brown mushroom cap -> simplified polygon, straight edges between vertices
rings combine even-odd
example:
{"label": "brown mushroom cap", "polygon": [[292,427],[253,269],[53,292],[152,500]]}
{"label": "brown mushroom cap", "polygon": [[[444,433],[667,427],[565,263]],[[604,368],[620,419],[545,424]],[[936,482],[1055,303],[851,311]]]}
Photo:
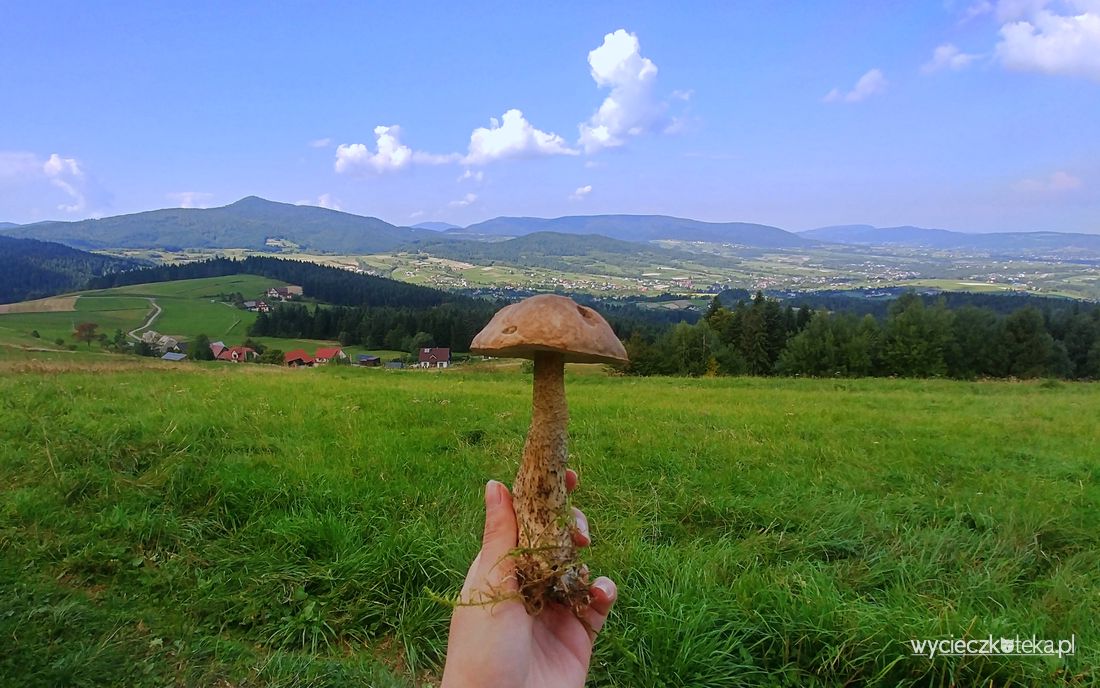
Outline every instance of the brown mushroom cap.
{"label": "brown mushroom cap", "polygon": [[532,359],[537,352],[554,352],[563,354],[566,362],[624,364],[629,361],[625,349],[605,319],[593,309],[578,304],[568,297],[547,294],[534,296],[500,310],[474,339],[470,349],[471,353],[490,356]]}

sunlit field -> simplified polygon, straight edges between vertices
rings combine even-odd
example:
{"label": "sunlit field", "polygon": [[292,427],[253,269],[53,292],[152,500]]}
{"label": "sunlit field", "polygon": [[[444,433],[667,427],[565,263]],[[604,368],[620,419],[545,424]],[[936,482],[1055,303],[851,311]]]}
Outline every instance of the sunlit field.
{"label": "sunlit field", "polygon": [[[1086,384],[619,378],[584,371],[569,375],[572,462],[583,482],[574,499],[592,520],[594,545],[585,555],[593,571],[617,579],[621,597],[596,652],[589,686],[1090,685],[1100,656],[1100,486],[1099,386]],[[484,482],[514,476],[529,416],[530,377],[513,368],[490,372],[324,369],[295,371],[264,366],[114,364],[58,355],[51,361],[8,360],[0,381],[0,685],[422,686],[438,683],[450,610],[433,598],[454,595],[479,544]],[[1076,637],[1077,654],[1061,659],[912,656],[909,640],[992,636]]]}

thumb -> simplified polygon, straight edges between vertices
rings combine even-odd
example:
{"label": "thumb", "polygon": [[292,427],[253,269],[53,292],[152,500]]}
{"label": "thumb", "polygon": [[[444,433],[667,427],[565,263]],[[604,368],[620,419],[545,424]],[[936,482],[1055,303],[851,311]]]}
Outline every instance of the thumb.
{"label": "thumb", "polygon": [[479,557],[485,574],[498,567],[518,545],[518,529],[511,496],[507,487],[498,481],[491,480],[486,484],[485,495],[486,516],[481,550]]}

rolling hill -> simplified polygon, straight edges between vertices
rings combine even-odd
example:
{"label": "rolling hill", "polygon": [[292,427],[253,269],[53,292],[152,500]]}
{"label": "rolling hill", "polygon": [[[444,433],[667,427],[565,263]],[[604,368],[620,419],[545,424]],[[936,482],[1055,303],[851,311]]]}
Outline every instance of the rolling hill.
{"label": "rolling hill", "polygon": [[800,236],[819,241],[856,245],[868,245],[928,248],[947,250],[976,250],[1015,255],[1074,254],[1100,254],[1100,235],[1050,232],[1000,233],[975,234],[948,230],[905,226],[880,228],[869,225],[842,225],[815,229],[801,232]]}
{"label": "rolling hill", "polygon": [[0,236],[0,303],[9,303],[42,297],[82,288],[90,279],[112,273],[140,267],[144,264],[136,261],[92,254],[57,243]]}
{"label": "rolling hill", "polygon": [[389,250],[418,239],[439,238],[439,234],[430,230],[398,227],[376,218],[359,216],[323,208],[274,202],[252,196],[223,207],[204,209],[165,209],[112,217],[71,222],[43,222],[2,229],[0,233],[10,236],[53,241],[84,249],[115,248],[234,248],[265,249],[269,240],[284,240],[305,249],[350,253],[368,253]]}
{"label": "rolling hill", "polygon": [[429,221],[412,225],[412,228],[417,229],[425,229],[439,232],[443,231],[463,229],[459,226],[444,222]]}
{"label": "rolling hill", "polygon": [[501,217],[472,225],[460,230],[451,230],[446,233],[455,236],[521,236],[537,232],[554,232],[564,234],[596,234],[625,241],[644,242],[664,239],[734,244],[762,248],[794,248],[813,244],[812,237],[803,237],[772,226],[739,222],[715,223],[657,215],[599,215],[595,216],[569,216],[551,219],[524,217]]}
{"label": "rolling hill", "polygon": [[18,224],[7,222],[0,222],[0,230],[14,228],[19,226]]}

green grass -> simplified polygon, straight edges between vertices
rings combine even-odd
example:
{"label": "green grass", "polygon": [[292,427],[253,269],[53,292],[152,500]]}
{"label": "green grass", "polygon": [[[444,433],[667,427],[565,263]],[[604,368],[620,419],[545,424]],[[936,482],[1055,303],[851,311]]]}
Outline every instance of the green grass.
{"label": "green grass", "polygon": [[[592,570],[618,580],[621,598],[597,650],[589,686],[1093,685],[1100,654],[1100,432],[1100,386],[876,380],[635,379],[570,375],[572,462],[583,478],[575,499],[593,522]],[[59,361],[0,373],[0,685],[418,686],[438,679],[450,614],[424,592],[454,593],[478,546],[483,482],[514,476],[529,416],[530,375],[449,371],[435,376],[341,369],[293,371],[256,366],[96,367]],[[1078,654],[1063,659],[910,657],[906,640],[1013,634],[1060,638],[1077,635]]]}
{"label": "green grass", "polygon": [[[150,313],[151,307],[146,299],[133,297],[114,297],[100,298],[82,297],[76,301],[75,311],[64,312],[0,314],[0,343],[29,346],[55,347],[54,340],[60,338],[72,343],[72,334],[76,325],[83,322],[96,322],[99,326],[98,332],[111,336],[117,328],[126,332],[140,325]],[[38,339],[31,337],[31,332],[37,330],[40,335]]]}

